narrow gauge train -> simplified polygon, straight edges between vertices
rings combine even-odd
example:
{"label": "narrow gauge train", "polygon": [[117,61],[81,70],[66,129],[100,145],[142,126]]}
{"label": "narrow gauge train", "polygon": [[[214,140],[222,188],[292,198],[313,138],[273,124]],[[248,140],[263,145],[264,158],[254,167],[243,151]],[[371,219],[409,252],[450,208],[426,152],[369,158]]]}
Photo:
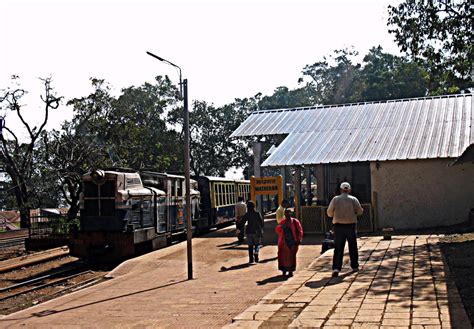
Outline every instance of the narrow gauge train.
{"label": "narrow gauge train", "polygon": [[224,178],[201,176],[195,176],[194,178],[197,182],[200,195],[200,208],[201,212],[196,224],[198,231],[204,230],[211,227],[218,227],[230,222],[235,221],[235,205],[238,201],[238,197],[242,197],[245,202],[250,198],[250,182],[246,180],[235,180]]}
{"label": "narrow gauge train", "polygon": [[[72,231],[69,241],[70,255],[83,258],[97,258],[111,260],[118,260],[165,246],[171,243],[172,237],[186,233],[185,194],[185,177],[181,176],[147,171],[139,172],[121,169],[95,170],[83,175],[83,192],[81,196],[80,223],[78,230]],[[238,196],[249,198],[249,181],[239,181],[221,178],[199,176],[191,180],[191,219],[194,233],[204,232],[211,228],[235,221],[234,208]]]}

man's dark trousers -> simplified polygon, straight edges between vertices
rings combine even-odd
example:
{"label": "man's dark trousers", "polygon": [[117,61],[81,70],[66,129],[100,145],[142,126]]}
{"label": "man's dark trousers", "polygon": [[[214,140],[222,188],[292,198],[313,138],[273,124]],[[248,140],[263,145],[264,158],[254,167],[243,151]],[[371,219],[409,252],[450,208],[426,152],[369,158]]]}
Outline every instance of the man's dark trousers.
{"label": "man's dark trousers", "polygon": [[358,261],[358,253],[356,231],[356,224],[334,224],[335,244],[335,248],[333,256],[333,270],[341,270],[344,252],[345,242],[348,241],[349,253],[350,257],[351,269],[358,269],[359,266]]}

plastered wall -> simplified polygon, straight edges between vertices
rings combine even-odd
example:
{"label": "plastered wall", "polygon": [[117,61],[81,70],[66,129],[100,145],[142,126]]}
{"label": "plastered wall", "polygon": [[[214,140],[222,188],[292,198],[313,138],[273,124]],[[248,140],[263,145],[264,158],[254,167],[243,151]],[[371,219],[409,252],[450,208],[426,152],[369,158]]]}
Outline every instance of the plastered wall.
{"label": "plastered wall", "polygon": [[448,163],[452,162],[452,159],[431,159],[429,160],[414,160],[396,161],[372,162],[370,166],[372,188],[375,216],[378,223],[378,228],[389,227],[400,229],[446,226],[468,221],[470,209],[474,207],[474,165],[470,163],[448,167]]}

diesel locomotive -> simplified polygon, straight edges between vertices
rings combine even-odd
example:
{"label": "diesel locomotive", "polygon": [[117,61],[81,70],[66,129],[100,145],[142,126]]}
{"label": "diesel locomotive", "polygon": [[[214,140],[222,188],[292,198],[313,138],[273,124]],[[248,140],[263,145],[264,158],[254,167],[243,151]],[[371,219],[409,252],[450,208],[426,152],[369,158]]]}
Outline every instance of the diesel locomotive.
{"label": "diesel locomotive", "polygon": [[[147,171],[138,172],[131,170],[113,168],[108,170],[93,170],[82,177],[83,190],[80,200],[80,210],[79,227],[70,233],[69,246],[71,256],[83,258],[98,258],[110,260],[119,260],[169,245],[175,237],[185,234],[187,226],[186,219],[185,176]],[[226,225],[235,221],[234,206],[239,196],[249,199],[249,181],[203,176],[195,176],[191,181],[191,221],[194,235],[205,232],[211,228]]]}

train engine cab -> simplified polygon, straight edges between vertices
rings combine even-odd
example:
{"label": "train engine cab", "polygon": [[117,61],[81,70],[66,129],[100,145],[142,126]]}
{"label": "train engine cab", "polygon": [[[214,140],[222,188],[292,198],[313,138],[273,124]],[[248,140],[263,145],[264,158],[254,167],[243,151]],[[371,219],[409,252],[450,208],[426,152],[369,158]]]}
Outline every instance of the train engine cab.
{"label": "train engine cab", "polygon": [[86,258],[97,256],[111,260],[123,259],[135,255],[140,252],[156,249],[158,244],[164,244],[158,239],[159,224],[164,220],[163,216],[166,202],[166,192],[153,187],[144,187],[139,173],[117,170],[95,170],[83,176],[83,190],[80,203],[80,226],[78,230],[72,232],[69,247],[71,256]]}

